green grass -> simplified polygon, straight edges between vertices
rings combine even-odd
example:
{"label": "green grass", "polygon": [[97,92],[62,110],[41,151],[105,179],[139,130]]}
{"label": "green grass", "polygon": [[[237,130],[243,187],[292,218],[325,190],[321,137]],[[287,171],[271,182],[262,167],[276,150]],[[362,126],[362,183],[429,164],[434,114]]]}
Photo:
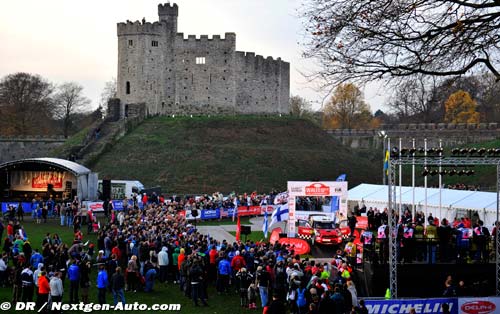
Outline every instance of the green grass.
{"label": "green grass", "polygon": [[[259,230],[252,230],[252,232],[250,235],[246,236],[245,235],[241,235],[241,240],[249,240],[255,242],[261,242],[265,240],[263,232]],[[229,232],[231,235],[236,236],[236,232],[234,231],[229,231]],[[270,236],[270,233],[269,232],[268,237]]]}
{"label": "green grass", "polygon": [[291,117],[235,116],[223,117],[156,117],[148,119],[129,132],[111,148],[98,158],[92,168],[102,176],[107,176],[114,179],[138,179],[148,187],[160,186],[165,193],[212,193],[216,191],[227,193],[234,191],[243,193],[253,191],[268,192],[272,189],[284,190],[288,180],[334,180],[342,173],[347,173],[350,186],[354,186],[362,182],[379,182],[379,169],[369,159],[346,147],[307,120]]}
{"label": "green grass", "polygon": [[84,141],[87,136],[90,129],[90,125],[89,127],[83,129],[67,139],[65,143],[55,148],[51,153],[52,156],[61,157],[67,158],[67,157],[70,153],[72,148],[76,146],[82,145]]}
{"label": "green grass", "polygon": [[[157,303],[161,304],[178,303],[182,304],[180,313],[187,314],[201,313],[220,314],[229,314],[248,313],[248,310],[239,308],[239,298],[235,293],[229,296],[225,295],[218,296],[214,288],[215,283],[209,283],[209,307],[194,307],[190,299],[186,298],[179,290],[178,286],[171,283],[163,285],[156,282],[152,293],[139,292],[135,293],[129,292],[125,293],[127,303],[132,303],[136,302],[148,304],[149,305]],[[47,232],[59,234],[65,243],[70,243],[73,235],[72,228],[58,226],[58,220],[54,219],[45,224],[34,224],[29,217],[25,217],[25,221],[23,224],[33,248],[40,248],[43,238]],[[91,273],[92,283],[89,294],[91,302],[97,303],[97,289],[95,288],[96,272]],[[12,296],[12,288],[0,288],[0,302],[10,301]],[[63,302],[68,302],[69,284],[67,279],[65,282],[65,293],[63,297]],[[84,240],[88,239],[95,243],[97,239],[95,235],[86,236],[86,226],[84,226]],[[108,303],[112,304],[112,295],[108,293],[106,299]],[[12,310],[10,311],[2,311],[2,313],[19,313]],[[122,313],[119,311],[106,311],[109,313]]]}

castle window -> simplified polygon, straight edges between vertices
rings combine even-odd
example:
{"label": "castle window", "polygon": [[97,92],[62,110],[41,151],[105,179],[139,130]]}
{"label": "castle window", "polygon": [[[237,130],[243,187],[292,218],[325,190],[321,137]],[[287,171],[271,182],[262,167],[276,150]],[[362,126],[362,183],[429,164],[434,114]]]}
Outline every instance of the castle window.
{"label": "castle window", "polygon": [[153,47],[158,47],[158,41],[153,40],[151,44]]}
{"label": "castle window", "polygon": [[196,57],[196,64],[205,64],[206,62],[206,58],[204,57]]}
{"label": "castle window", "polygon": [[133,46],[133,40],[128,40],[128,46],[131,47]]}
{"label": "castle window", "polygon": [[126,94],[130,94],[130,83],[128,80],[126,83]]}
{"label": "castle window", "polygon": [[189,99],[187,98],[189,97],[185,96],[185,100]]}
{"label": "castle window", "polygon": [[225,59],[224,62],[225,63],[227,64],[227,59]]}

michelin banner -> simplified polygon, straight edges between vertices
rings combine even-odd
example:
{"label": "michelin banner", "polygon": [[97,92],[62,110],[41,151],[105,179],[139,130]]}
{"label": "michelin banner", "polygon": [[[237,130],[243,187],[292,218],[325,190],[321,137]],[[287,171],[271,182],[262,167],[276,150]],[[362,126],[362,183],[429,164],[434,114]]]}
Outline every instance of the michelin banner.
{"label": "michelin banner", "polygon": [[415,313],[438,314],[442,313],[442,304],[448,303],[451,314],[458,314],[458,299],[454,298],[441,298],[437,299],[406,299],[384,300],[370,300],[366,299],[365,303],[369,313],[372,314],[408,314],[412,308],[415,309]]}

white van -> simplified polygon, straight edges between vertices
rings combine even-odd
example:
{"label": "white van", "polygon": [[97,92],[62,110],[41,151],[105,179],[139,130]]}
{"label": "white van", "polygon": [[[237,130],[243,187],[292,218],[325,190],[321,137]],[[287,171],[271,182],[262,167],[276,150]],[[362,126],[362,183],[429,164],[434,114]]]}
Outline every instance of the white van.
{"label": "white van", "polygon": [[[129,198],[134,193],[139,193],[146,188],[144,186],[140,181],[134,180],[111,180],[111,200],[121,200],[125,198],[125,197]],[[98,189],[99,195],[102,195],[102,180],[98,180]]]}

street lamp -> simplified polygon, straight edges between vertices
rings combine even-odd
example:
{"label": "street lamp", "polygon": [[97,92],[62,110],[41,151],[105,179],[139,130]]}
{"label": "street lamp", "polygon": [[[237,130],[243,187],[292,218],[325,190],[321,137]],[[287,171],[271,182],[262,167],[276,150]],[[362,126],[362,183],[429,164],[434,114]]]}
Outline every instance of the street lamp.
{"label": "street lamp", "polygon": [[385,132],[387,131],[381,130],[379,132],[378,130],[378,135],[381,139],[382,137],[383,145],[383,168],[383,185],[385,185],[387,184],[386,180],[386,176],[385,161],[387,147],[386,144],[387,133]]}

